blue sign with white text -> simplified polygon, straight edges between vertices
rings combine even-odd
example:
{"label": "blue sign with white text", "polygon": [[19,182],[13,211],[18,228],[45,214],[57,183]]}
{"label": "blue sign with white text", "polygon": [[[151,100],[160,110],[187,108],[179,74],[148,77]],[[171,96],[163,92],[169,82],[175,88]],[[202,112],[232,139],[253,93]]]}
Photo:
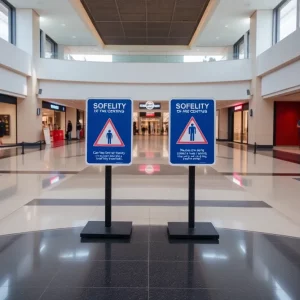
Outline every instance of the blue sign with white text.
{"label": "blue sign with white text", "polygon": [[86,147],[86,163],[94,165],[130,165],[132,162],[132,151],[133,109],[132,100],[128,99],[89,99],[87,102],[87,110]]}
{"label": "blue sign with white text", "polygon": [[170,149],[169,160],[171,165],[187,165],[191,166],[196,165],[213,165],[215,162],[215,122],[216,110],[215,101],[212,99],[172,99],[170,102],[170,116],[169,143]]}

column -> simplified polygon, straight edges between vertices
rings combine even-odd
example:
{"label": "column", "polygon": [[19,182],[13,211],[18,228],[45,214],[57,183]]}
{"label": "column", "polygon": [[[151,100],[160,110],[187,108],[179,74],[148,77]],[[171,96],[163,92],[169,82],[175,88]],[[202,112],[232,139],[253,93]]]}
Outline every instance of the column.
{"label": "column", "polygon": [[41,58],[45,58],[46,46],[46,35],[44,31],[42,31],[41,34],[40,40],[41,38],[40,45],[41,49],[40,50],[40,56]]}
{"label": "column", "polygon": [[264,10],[262,11],[258,11],[253,14],[251,18],[250,29],[250,57],[252,64],[252,81],[251,92],[253,96],[249,103],[249,109],[253,109],[253,116],[249,118],[249,136],[248,143],[253,145],[255,142],[259,146],[273,146],[273,113],[274,115],[273,102],[262,99],[261,86],[261,78],[257,76],[257,56],[272,47],[273,10]]}
{"label": "column", "polygon": [[219,110],[219,140],[228,140],[228,108],[224,108]]}
{"label": "column", "polygon": [[58,44],[57,53],[57,59],[64,60],[64,45],[62,45]]}
{"label": "column", "polygon": [[[73,127],[72,134],[72,138],[76,138],[76,132],[77,116],[77,109],[69,107],[67,107],[66,110],[66,126],[67,126],[69,119],[72,123]],[[66,128],[67,130],[67,127]]]}
{"label": "column", "polygon": [[40,54],[40,27],[39,16],[33,9],[17,9],[16,15],[17,19],[17,33],[16,31],[17,46],[32,56],[32,76],[27,78],[27,97],[24,99],[18,99],[17,110],[17,116],[18,120],[17,125],[17,130],[18,142],[38,142],[42,137],[42,115],[37,116],[37,108],[41,108],[41,101],[37,98],[38,88],[38,82],[36,72],[36,67]]}

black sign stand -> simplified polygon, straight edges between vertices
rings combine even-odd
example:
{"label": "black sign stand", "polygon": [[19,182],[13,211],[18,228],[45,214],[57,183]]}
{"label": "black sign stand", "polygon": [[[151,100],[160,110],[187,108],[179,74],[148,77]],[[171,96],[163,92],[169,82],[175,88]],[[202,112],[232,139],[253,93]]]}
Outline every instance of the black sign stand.
{"label": "black sign stand", "polygon": [[212,223],[208,222],[195,223],[195,166],[189,166],[189,199],[188,218],[188,223],[172,222],[168,222],[168,235],[170,239],[187,239],[208,240],[219,240],[219,235]]}
{"label": "black sign stand", "polygon": [[112,166],[105,166],[105,222],[101,221],[89,221],[82,231],[80,235],[81,238],[130,238],[132,231],[132,222],[111,222],[112,216]]}

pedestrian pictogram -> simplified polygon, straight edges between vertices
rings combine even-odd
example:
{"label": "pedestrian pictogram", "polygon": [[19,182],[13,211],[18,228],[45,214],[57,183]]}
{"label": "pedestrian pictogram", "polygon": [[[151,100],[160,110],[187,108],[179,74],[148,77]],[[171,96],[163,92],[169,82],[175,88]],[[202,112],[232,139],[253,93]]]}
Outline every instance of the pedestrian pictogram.
{"label": "pedestrian pictogram", "polygon": [[98,137],[94,144],[95,147],[123,147],[125,146],[120,136],[111,119],[108,119],[106,123]]}
{"label": "pedestrian pictogram", "polygon": [[208,144],[207,140],[204,135],[196,121],[194,117],[192,117],[186,126],[178,140],[177,143],[178,144],[186,145],[191,144]]}

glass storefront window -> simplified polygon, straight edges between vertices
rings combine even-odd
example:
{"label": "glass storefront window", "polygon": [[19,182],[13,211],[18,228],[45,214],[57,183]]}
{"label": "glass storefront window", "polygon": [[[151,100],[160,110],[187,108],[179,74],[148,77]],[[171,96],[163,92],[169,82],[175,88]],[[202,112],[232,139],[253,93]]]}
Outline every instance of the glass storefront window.
{"label": "glass storefront window", "polygon": [[46,36],[45,47],[45,58],[51,59],[51,58],[53,59],[57,57],[57,45],[50,37]]}
{"label": "glass storefront window", "polygon": [[244,106],[241,105],[234,108],[237,109],[233,114],[233,141],[236,142],[246,144],[248,143],[248,110],[249,109]]}
{"label": "glass storefront window", "polygon": [[234,112],[234,134],[233,138],[234,142],[238,142],[241,143],[242,141],[242,126],[241,128],[242,120],[242,111],[236,111],[238,112]]}
{"label": "glass storefront window", "polygon": [[239,59],[244,59],[245,57],[245,46],[244,41],[242,42],[237,46],[239,47],[238,51]]}
{"label": "glass storefront window", "polygon": [[9,14],[10,14],[9,7],[6,5],[0,0],[0,38],[4,39],[4,40],[9,42],[10,41],[9,34],[10,33]]}
{"label": "glass storefront window", "polygon": [[292,33],[297,29],[297,0],[287,0],[276,9],[275,14],[276,12],[277,30],[277,41],[279,41],[283,39]]}

